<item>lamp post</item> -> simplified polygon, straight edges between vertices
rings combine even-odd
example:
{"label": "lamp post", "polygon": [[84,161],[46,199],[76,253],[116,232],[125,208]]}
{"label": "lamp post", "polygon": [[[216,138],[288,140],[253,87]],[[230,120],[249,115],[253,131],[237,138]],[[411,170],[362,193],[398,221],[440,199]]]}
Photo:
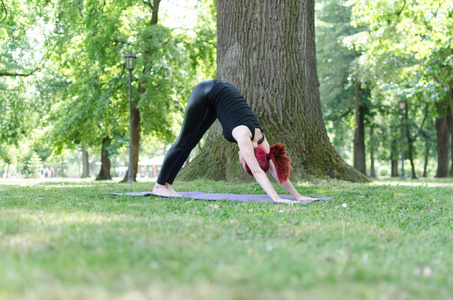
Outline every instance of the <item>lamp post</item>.
{"label": "lamp post", "polygon": [[401,97],[401,99],[399,102],[399,108],[401,116],[401,158],[402,168],[401,179],[404,180],[405,180],[404,160],[404,141],[403,126],[404,112],[406,104],[406,103]]}
{"label": "lamp post", "polygon": [[132,72],[135,67],[136,57],[131,51],[130,53],[126,54],[125,57],[126,62],[126,66],[129,71],[129,143],[128,150],[129,154],[128,171],[128,183],[132,183],[134,182],[133,173],[133,147],[132,124]]}

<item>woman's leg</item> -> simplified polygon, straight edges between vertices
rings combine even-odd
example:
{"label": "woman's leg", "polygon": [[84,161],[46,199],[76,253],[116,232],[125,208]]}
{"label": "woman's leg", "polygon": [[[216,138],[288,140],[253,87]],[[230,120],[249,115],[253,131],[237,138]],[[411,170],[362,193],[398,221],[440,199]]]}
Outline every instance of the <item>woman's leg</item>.
{"label": "woman's leg", "polygon": [[184,164],[187,160],[191,152],[196,146],[199,142],[203,136],[215,121],[217,118],[215,113],[210,108],[201,124],[197,133],[193,139],[189,147],[188,146],[189,151],[184,151],[177,163],[168,177],[166,183],[172,185],[175,178]]}
{"label": "woman's leg", "polygon": [[207,94],[212,86],[212,81],[207,81],[201,83],[195,87],[189,99],[180,133],[175,143],[167,153],[156,183],[163,186],[172,184],[174,179],[187,159],[191,151],[196,145],[204,134],[216,119],[215,113],[209,106],[207,102]]}

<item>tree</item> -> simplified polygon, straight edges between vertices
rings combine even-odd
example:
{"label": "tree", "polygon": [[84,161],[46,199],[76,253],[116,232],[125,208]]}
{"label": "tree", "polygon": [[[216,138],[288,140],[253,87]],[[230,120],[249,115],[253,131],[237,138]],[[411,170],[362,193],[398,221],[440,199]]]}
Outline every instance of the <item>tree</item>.
{"label": "tree", "polygon": [[[317,7],[316,24],[318,71],[320,82],[321,99],[326,122],[334,124],[329,131],[337,137],[346,134],[342,131],[346,126],[337,126],[342,123],[354,123],[353,162],[353,166],[362,173],[366,174],[365,129],[371,122],[370,117],[371,112],[370,91],[362,78],[361,70],[358,66],[358,61],[362,53],[361,48],[350,38],[368,29],[364,27],[354,27],[351,22],[352,14],[352,3],[347,1],[341,1],[323,0],[316,3]],[[332,140],[336,149],[345,145],[338,145],[339,138]],[[350,145],[350,139],[341,139]],[[354,113],[354,121],[350,119]]]}
{"label": "tree", "polygon": [[89,155],[87,150],[84,144],[82,144],[82,163],[83,167],[82,171],[81,178],[88,178],[90,177],[89,164]]}
{"label": "tree", "polygon": [[[438,117],[437,136],[442,140],[448,140],[449,131],[445,130],[447,122],[441,118],[446,118],[453,102],[448,97],[453,77],[451,65],[452,58],[451,41],[450,37],[453,33],[453,1],[427,1],[401,0],[397,1],[381,0],[357,0],[354,9],[354,23],[359,26],[368,26],[371,30],[358,38],[362,41],[363,50],[366,54],[361,58],[360,65],[367,70],[369,75],[375,82],[375,94],[382,92],[393,95],[392,99],[396,102],[402,97],[412,100],[413,111],[421,111],[427,102],[438,110],[432,110],[431,117]],[[437,149],[439,154],[438,159],[438,175],[447,176],[445,165],[449,163],[448,156],[449,151],[448,143],[442,142],[437,145],[444,148]],[[409,156],[417,149],[412,145],[417,137],[406,133],[409,145]],[[418,123],[411,115],[413,125]],[[419,125],[410,127],[414,130]]]}
{"label": "tree", "polygon": [[36,73],[39,69],[39,58],[40,54],[36,48],[37,44],[32,32],[38,27],[37,22],[37,16],[33,6],[23,1],[11,0],[13,1],[1,1],[0,6],[0,58],[0,77],[9,77],[14,78],[27,77]]}
{"label": "tree", "polygon": [[[293,175],[296,179],[307,179],[313,176],[326,176],[355,181],[367,181],[366,177],[345,163],[330,144],[322,117],[321,106],[319,95],[316,61],[314,25],[314,0],[302,1],[289,0],[271,1],[262,1],[217,0],[217,7],[217,78],[230,82],[235,85],[244,96],[264,127],[266,136],[270,143],[282,142],[286,144],[293,161],[294,170]],[[237,162],[237,147],[225,141],[222,137],[221,127],[217,124],[210,131],[202,151],[182,174],[183,178],[194,178],[202,176],[219,180],[225,179],[230,180],[244,173]]]}
{"label": "tree", "polygon": [[41,158],[39,157],[37,153],[33,151],[31,154],[30,160],[28,161],[27,165],[29,173],[29,176],[32,178],[39,178],[41,174],[42,164]]}
{"label": "tree", "polygon": [[[55,125],[51,135],[56,137],[54,143],[60,147],[79,147],[82,143],[89,147],[99,146],[101,141],[110,143],[103,146],[101,161],[108,165],[108,156],[114,154],[116,149],[126,144],[128,108],[128,78],[124,62],[123,55],[130,51],[138,55],[133,81],[133,127],[134,179],[137,169],[141,134],[156,134],[169,141],[173,136],[173,114],[180,111],[182,106],[174,96],[178,92],[186,92],[182,86],[186,83],[187,72],[182,71],[189,63],[180,37],[168,28],[157,24],[160,0],[139,2],[125,1],[108,2],[82,1],[75,3],[71,1],[57,1],[55,12],[56,19],[54,32],[49,36],[48,51],[48,58],[53,61],[60,71],[67,79],[68,87],[63,90],[58,102],[52,107]],[[126,17],[133,12],[135,18]]]}

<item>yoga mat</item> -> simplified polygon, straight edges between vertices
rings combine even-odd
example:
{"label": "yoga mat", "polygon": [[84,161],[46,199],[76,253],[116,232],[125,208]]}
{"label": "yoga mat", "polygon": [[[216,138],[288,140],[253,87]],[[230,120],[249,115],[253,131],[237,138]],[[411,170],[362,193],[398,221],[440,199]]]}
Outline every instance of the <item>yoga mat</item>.
{"label": "yoga mat", "polygon": [[[220,200],[237,201],[241,202],[260,201],[264,202],[272,200],[266,195],[255,195],[233,194],[207,193],[197,192],[178,192],[185,198],[189,199],[210,200],[215,201]],[[331,199],[335,197],[327,197],[317,198],[313,200],[301,201],[296,201],[294,197],[290,195],[281,195],[280,197],[283,199],[293,200],[297,203],[305,204],[308,203],[323,200],[321,201],[326,201]],[[111,195],[124,196],[153,196],[164,197],[162,196],[155,195],[151,192],[132,192],[128,193],[107,193]]]}

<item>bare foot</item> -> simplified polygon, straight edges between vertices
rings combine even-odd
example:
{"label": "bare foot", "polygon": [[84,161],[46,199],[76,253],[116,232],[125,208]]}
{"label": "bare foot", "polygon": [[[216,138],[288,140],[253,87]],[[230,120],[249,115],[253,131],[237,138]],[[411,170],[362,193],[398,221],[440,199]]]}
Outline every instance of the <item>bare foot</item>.
{"label": "bare foot", "polygon": [[170,192],[171,193],[173,197],[183,197],[183,196],[177,193],[173,188],[171,184],[167,183],[166,184],[165,186],[168,192],[169,190]]}
{"label": "bare foot", "polygon": [[[174,191],[174,189],[169,184],[163,185],[156,183],[153,189],[153,194],[156,195],[170,197],[183,197]],[[168,187],[169,185],[170,189]]]}

